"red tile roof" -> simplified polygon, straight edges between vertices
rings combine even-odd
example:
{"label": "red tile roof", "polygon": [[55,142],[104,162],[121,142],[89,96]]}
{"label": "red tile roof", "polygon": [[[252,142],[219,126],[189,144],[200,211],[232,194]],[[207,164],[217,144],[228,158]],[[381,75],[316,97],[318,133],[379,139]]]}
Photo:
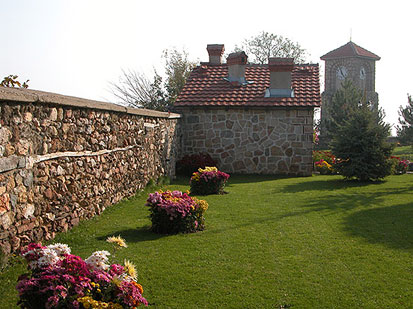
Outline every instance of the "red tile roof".
{"label": "red tile roof", "polygon": [[367,58],[375,60],[380,60],[380,57],[373,53],[365,49],[350,41],[346,44],[334,50],[329,52],[321,57],[322,60],[326,60],[331,59],[349,57],[356,57]]}
{"label": "red tile roof", "polygon": [[228,77],[228,68],[227,64],[215,65],[202,64],[194,69],[188,79],[175,104],[176,107],[183,106],[244,106],[248,107],[257,106],[261,107],[270,106],[319,107],[321,103],[320,95],[319,72],[318,64],[313,64],[295,65],[292,72],[292,87],[294,90],[294,97],[264,97],[265,91],[270,87],[270,71],[268,65],[248,64],[245,68],[245,78],[249,83],[245,85],[240,85],[236,83],[231,83],[223,79]]}

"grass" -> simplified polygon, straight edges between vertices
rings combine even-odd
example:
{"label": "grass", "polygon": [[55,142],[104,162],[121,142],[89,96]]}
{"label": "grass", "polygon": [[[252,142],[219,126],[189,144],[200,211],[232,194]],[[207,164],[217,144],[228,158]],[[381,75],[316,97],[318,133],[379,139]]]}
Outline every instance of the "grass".
{"label": "grass", "polygon": [[410,161],[413,161],[413,146],[399,146],[401,147],[396,147],[393,152],[393,155],[396,156],[403,158],[401,159],[406,159]]}
{"label": "grass", "polygon": [[[149,230],[150,223],[145,205],[146,193],[107,209],[101,216],[82,223],[71,231],[57,235],[55,241],[70,244],[73,253],[86,258],[95,250],[110,249],[105,240],[110,235],[122,235],[130,246],[118,253],[116,259],[121,262],[125,257],[136,264],[140,281],[144,288],[144,294],[153,308],[413,308],[412,274],[413,238],[413,174],[388,177],[385,182],[367,184],[344,182],[340,176],[316,176],[304,178],[280,178],[268,176],[231,176],[226,195],[204,197],[210,206],[206,214],[206,230],[200,233],[168,236],[152,234]],[[13,308],[17,300],[14,285],[18,275],[25,270],[17,258],[14,263],[0,274],[1,308]],[[188,190],[187,179],[179,179],[165,188],[171,189]]]}

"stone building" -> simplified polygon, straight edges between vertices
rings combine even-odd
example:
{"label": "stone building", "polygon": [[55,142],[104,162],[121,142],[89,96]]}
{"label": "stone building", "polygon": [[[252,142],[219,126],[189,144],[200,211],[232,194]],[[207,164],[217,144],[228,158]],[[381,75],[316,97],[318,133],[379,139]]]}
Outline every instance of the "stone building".
{"label": "stone building", "polygon": [[314,108],[321,106],[318,64],[295,65],[292,58],[270,58],[268,64],[249,64],[247,60],[248,56],[243,52],[233,53],[228,56],[226,64],[221,61],[224,50],[224,44],[207,45],[210,62],[202,62],[192,72],[174,106],[174,110],[182,115],[181,124],[182,136],[181,155],[199,153],[208,153],[219,162],[220,169],[228,172],[272,174],[312,175],[313,119]]}
{"label": "stone building", "polygon": [[323,121],[329,118],[329,115],[325,107],[328,106],[337,90],[340,89],[342,82],[346,79],[350,79],[354,85],[362,91],[366,100],[371,102],[374,106],[378,107],[378,95],[375,91],[375,62],[381,59],[380,57],[350,41],[346,44],[323,55],[320,59],[325,61],[325,89],[322,95],[323,109],[322,107],[321,117]]}

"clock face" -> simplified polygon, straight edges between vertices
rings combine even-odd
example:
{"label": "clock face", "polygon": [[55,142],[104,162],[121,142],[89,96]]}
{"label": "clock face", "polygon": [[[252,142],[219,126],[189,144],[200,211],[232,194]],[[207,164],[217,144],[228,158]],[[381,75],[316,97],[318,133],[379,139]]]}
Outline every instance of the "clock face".
{"label": "clock face", "polygon": [[366,72],[364,67],[361,67],[360,70],[360,79],[364,80],[366,77]]}
{"label": "clock face", "polygon": [[337,77],[342,80],[344,80],[347,76],[347,70],[344,66],[340,66],[337,70]]}

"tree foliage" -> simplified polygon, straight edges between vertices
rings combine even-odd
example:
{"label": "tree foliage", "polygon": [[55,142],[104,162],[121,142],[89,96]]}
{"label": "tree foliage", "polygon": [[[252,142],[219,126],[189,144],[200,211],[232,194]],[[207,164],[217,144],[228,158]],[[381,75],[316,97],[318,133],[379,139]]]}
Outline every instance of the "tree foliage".
{"label": "tree foliage", "polygon": [[342,123],[349,118],[349,117],[358,107],[360,103],[363,99],[363,95],[360,89],[354,86],[350,79],[346,79],[342,84],[342,86],[334,95],[331,101],[324,105],[322,107],[321,132],[323,139],[331,140],[331,139],[336,133],[338,126]]}
{"label": "tree foliage", "polygon": [[26,80],[26,81],[22,83],[19,81],[18,80],[18,76],[16,75],[11,75],[4,77],[1,83],[0,82],[0,86],[4,87],[15,88],[26,88],[30,87],[28,85],[29,80]]}
{"label": "tree foliage", "polygon": [[399,140],[402,144],[413,144],[413,101],[412,96],[408,94],[408,103],[406,107],[400,106],[398,111],[399,117],[399,124],[401,124],[396,127],[397,135],[397,136]]}
{"label": "tree foliage", "polygon": [[342,124],[338,124],[331,143],[331,147],[332,153],[341,160],[334,167],[347,179],[357,178],[360,181],[377,181],[391,174],[391,163],[389,159],[393,147],[386,140],[390,131],[390,125],[384,122],[384,113],[380,110],[373,108],[367,103],[362,103],[352,110],[347,119],[344,119]]}
{"label": "tree foliage", "polygon": [[185,84],[186,80],[189,76],[196,63],[189,60],[188,54],[185,50],[179,51],[175,48],[170,50],[166,49],[163,53],[163,57],[165,60],[165,67],[166,79],[165,86],[168,96],[168,100],[170,105],[174,104],[179,94],[182,90]]}
{"label": "tree foliage", "polygon": [[165,62],[165,81],[155,70],[153,79],[148,78],[145,74],[130,70],[126,71],[122,71],[122,74],[117,83],[111,83],[112,93],[125,104],[134,107],[152,109],[163,111],[167,111],[174,103],[185,84],[186,80],[195,64],[188,59],[188,53],[184,50],[180,51],[175,48],[170,50],[164,50],[162,57]]}
{"label": "tree foliage", "polygon": [[294,42],[289,39],[282,36],[263,31],[257,35],[243,41],[241,46],[235,46],[235,51],[239,51],[242,50],[246,52],[249,57],[249,61],[253,63],[265,64],[268,63],[268,58],[273,57],[285,57],[294,58],[295,63],[302,63],[306,61],[307,53],[305,49],[301,47],[298,43]]}

